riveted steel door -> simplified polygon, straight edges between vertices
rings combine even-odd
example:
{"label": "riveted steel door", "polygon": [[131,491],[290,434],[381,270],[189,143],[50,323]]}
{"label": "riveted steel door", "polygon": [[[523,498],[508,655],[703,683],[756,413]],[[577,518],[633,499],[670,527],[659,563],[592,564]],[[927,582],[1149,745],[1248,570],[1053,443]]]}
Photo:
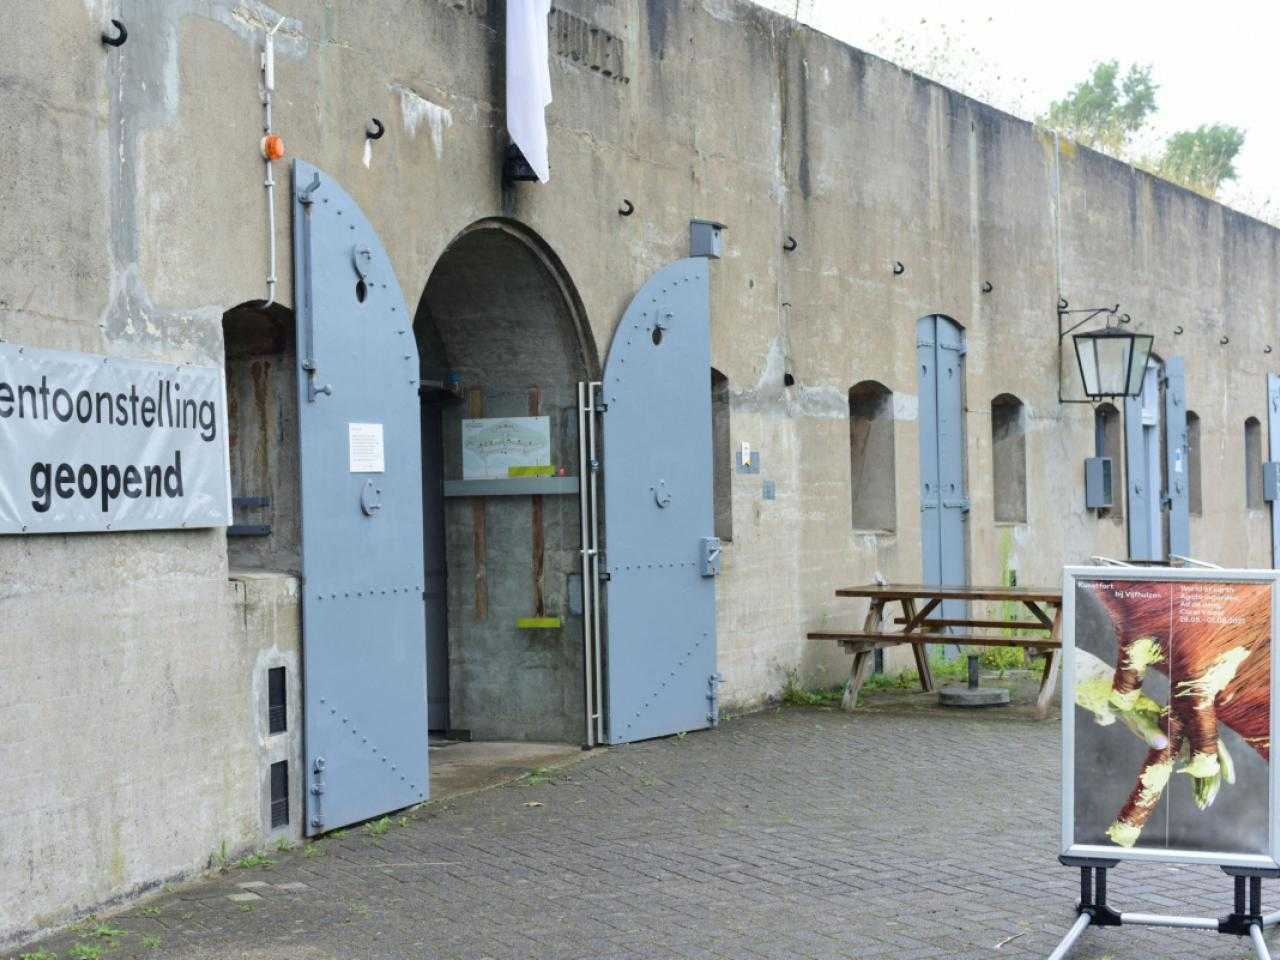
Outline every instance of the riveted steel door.
{"label": "riveted steel door", "polygon": [[[1162,416],[1160,394],[1160,376],[1158,364],[1152,360],[1145,371],[1141,395],[1137,397],[1126,397],[1124,402],[1125,420],[1127,516],[1130,560],[1164,560],[1167,556],[1164,532],[1160,421]],[[1185,439],[1185,405],[1183,418]]]}
{"label": "riveted steel door", "polygon": [[[1268,410],[1268,460],[1273,461],[1280,460],[1280,376],[1268,373],[1267,380]],[[1280,568],[1280,501],[1272,501],[1270,505],[1272,539],[1272,560],[1273,568]]]}
{"label": "riveted steel door", "polygon": [[[970,507],[966,479],[964,413],[964,341],[962,328],[948,317],[933,314],[917,321],[922,530],[924,583],[948,586],[967,585],[967,524]],[[965,605],[951,600],[943,606],[947,618],[963,618]]]}
{"label": "riveted steel door", "polygon": [[602,388],[605,586],[605,693],[606,739],[614,744],[711,726],[716,717],[715,573],[719,570],[719,543],[714,539],[709,327],[709,270],[706,258],[688,258],[662,269],[643,286],[620,321],[605,367]]}
{"label": "riveted steel door", "polygon": [[306,764],[306,833],[314,835],[423,801],[428,793],[421,444],[418,390],[419,367],[409,314],[387,254],[360,209],[332,178],[306,162],[295,161],[293,170],[294,288],[297,319],[303,596],[304,737]]}
{"label": "riveted steel door", "polygon": [[1185,371],[1182,357],[1171,357],[1165,363],[1164,412],[1166,466],[1165,471],[1167,489],[1165,499],[1168,533],[1168,552],[1172,555],[1190,557],[1189,488],[1189,457]]}

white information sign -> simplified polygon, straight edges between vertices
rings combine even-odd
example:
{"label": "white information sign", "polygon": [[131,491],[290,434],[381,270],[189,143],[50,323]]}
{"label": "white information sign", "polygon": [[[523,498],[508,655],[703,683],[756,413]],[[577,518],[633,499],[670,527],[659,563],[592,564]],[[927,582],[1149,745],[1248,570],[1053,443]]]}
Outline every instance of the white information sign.
{"label": "white information sign", "polygon": [[231,523],[225,383],[221,368],[178,366],[0,344],[0,534],[85,532],[223,526]]}
{"label": "white information sign", "polygon": [[351,473],[385,473],[385,459],[383,429],[383,423],[348,423],[349,445],[349,469]]}
{"label": "white information sign", "polygon": [[508,477],[512,467],[543,467],[551,465],[550,423],[549,417],[525,417],[517,418],[462,419],[463,479],[491,479]]}

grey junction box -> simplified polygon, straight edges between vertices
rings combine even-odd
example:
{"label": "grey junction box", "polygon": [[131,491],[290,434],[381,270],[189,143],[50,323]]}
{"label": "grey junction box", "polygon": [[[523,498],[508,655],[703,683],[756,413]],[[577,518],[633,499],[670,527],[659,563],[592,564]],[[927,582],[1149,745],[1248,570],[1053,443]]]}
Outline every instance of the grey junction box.
{"label": "grey junction box", "polygon": [[1114,503],[1113,462],[1111,457],[1091,457],[1085,459],[1085,487],[1086,509],[1107,509],[1112,507]]}

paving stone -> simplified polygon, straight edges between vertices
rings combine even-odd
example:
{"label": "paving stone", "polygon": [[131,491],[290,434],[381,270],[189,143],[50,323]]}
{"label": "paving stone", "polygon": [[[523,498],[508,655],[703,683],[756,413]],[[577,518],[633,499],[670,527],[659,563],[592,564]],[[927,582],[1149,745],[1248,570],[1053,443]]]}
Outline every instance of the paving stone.
{"label": "paving stone", "polygon": [[[378,839],[356,831],[323,844],[321,855],[282,854],[261,880],[235,882],[233,873],[147,903],[164,908],[163,954],[166,960],[277,957],[334,960],[533,958],[540,960],[672,960],[1043,960],[1072,922],[1078,875],[1057,865],[1059,818],[1059,725],[1004,716],[868,713],[789,709],[729,720],[716,731],[598,751],[544,784],[504,787],[425,807]],[[1110,902],[1125,910],[1217,915],[1230,909],[1231,882],[1211,868],[1125,864],[1110,876]],[[1251,955],[1246,942],[1201,931],[1127,929],[1086,932],[1072,959],[1241,960]],[[130,932],[111,953],[113,960],[155,958],[141,944],[140,910],[112,918]],[[40,946],[65,956],[76,938],[65,935]],[[304,896],[258,896],[259,885]],[[1280,883],[1266,883],[1267,901],[1280,900]]]}

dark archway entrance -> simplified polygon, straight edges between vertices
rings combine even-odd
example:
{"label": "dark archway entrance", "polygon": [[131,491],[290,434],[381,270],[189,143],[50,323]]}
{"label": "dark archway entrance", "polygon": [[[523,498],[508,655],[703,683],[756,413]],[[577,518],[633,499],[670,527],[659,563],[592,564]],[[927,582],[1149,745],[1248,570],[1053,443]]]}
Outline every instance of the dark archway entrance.
{"label": "dark archway entrance", "polygon": [[[507,220],[485,220],[464,230],[437,262],[418,305],[414,323],[422,370],[423,478],[431,729],[464,732],[474,739],[581,741],[584,735],[584,668],[581,608],[579,503],[573,478],[578,477],[577,384],[598,378],[599,365],[580,303],[558,259],[534,234]],[[464,420],[517,429],[527,426],[548,431],[547,464],[532,464],[566,480],[508,477],[478,481],[464,465]],[[465,439],[471,445],[478,433],[473,423]]]}

